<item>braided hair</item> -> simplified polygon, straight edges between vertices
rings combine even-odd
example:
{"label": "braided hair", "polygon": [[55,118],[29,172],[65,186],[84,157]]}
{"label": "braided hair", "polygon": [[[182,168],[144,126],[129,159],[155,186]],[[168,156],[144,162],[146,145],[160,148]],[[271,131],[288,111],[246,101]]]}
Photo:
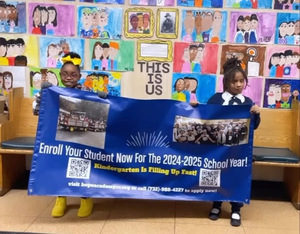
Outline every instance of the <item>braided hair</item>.
{"label": "braided hair", "polygon": [[248,84],[248,79],[246,74],[241,65],[241,61],[234,57],[227,60],[223,66],[224,75],[223,80],[223,90],[224,92],[228,90],[230,83],[232,83],[234,81],[236,73],[240,72],[243,76],[245,80],[246,83],[245,88]]}

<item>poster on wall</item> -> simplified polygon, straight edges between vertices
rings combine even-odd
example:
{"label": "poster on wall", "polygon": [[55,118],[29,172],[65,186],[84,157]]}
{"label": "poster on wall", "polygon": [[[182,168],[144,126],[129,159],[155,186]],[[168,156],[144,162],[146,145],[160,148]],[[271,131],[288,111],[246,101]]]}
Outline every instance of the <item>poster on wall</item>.
{"label": "poster on wall", "polygon": [[121,8],[117,8],[94,6],[78,6],[77,13],[77,36],[84,38],[90,38],[113,39],[121,39],[122,33],[122,24],[123,20],[122,13],[123,12]]}
{"label": "poster on wall", "polygon": [[173,39],[177,38],[178,34],[179,14],[179,13],[178,9],[170,8],[161,8],[157,10],[157,17],[156,34],[158,38],[173,38]]}
{"label": "poster on wall", "polygon": [[266,77],[287,78],[298,78],[299,80],[300,74],[300,47],[298,46],[271,46],[273,47],[268,47],[266,53],[265,71],[265,75]]}
{"label": "poster on wall", "polygon": [[[272,9],[272,1],[274,0],[226,0],[226,7],[235,8],[253,9]],[[279,0],[281,1],[283,0]]]}
{"label": "poster on wall", "polygon": [[187,73],[210,74],[216,74],[217,70],[218,58],[217,59],[219,45],[217,44],[205,43],[207,44],[199,43],[194,43],[174,42],[174,56],[173,71],[180,73]]}
{"label": "poster on wall", "polygon": [[300,8],[300,1],[298,0],[290,0],[286,1],[280,0],[274,0],[274,9],[279,10],[298,10],[299,12]]}
{"label": "poster on wall", "polygon": [[215,93],[216,81],[216,75],[207,75],[178,73],[173,73],[172,92],[172,99],[178,101],[189,102],[187,103],[193,102],[206,103],[211,96]]}
{"label": "poster on wall", "polygon": [[0,33],[26,33],[26,3],[24,2],[4,1],[0,1]]}
{"label": "poster on wall", "polygon": [[133,71],[134,67],[134,41],[118,41],[104,40],[90,39],[89,42],[89,47],[91,63],[91,70],[112,71]]}
{"label": "poster on wall", "polygon": [[28,3],[29,21],[29,33],[33,34],[53,36],[75,36],[75,29],[74,25],[75,19],[74,12],[75,14],[75,9],[74,5],[50,4],[32,3]]}
{"label": "poster on wall", "polygon": [[274,44],[274,38],[276,26],[276,13],[268,12],[245,12],[239,11],[241,12],[231,12],[230,17],[230,36],[229,43],[252,44]]}
{"label": "poster on wall", "polygon": [[[262,106],[263,95],[264,79],[265,78],[259,77],[248,77],[248,84],[244,89],[242,92],[243,95],[248,97],[251,98],[252,101],[259,106]],[[219,76],[218,79],[217,92],[223,92],[223,76]]]}
{"label": "poster on wall", "polygon": [[39,61],[38,46],[38,42],[37,37],[24,35],[10,34],[2,34],[0,38],[0,65],[3,66],[38,66]]}
{"label": "poster on wall", "polygon": [[276,30],[275,41],[276,45],[277,44],[300,45],[300,20],[299,13],[278,13],[277,16]]}
{"label": "poster on wall", "polygon": [[222,8],[223,6],[223,0],[177,0],[177,6],[190,7],[195,7],[212,8]]}
{"label": "poster on wall", "polygon": [[94,3],[110,4],[124,4],[124,0],[79,0],[79,2]]}
{"label": "poster on wall", "polygon": [[[249,110],[251,105],[233,105],[229,106],[213,105],[200,105],[193,107],[188,103],[171,100],[140,100],[110,96],[106,99],[101,99],[95,93],[57,87],[51,87],[44,90],[34,151],[28,189],[29,195],[41,195],[87,197],[133,198],[144,199],[170,200],[237,201],[249,204],[250,200],[252,161],[253,123]],[[235,133],[231,141],[222,142],[225,129],[234,129]],[[80,121],[83,125],[73,124]],[[240,134],[243,130],[247,134]]]}
{"label": "poster on wall", "polygon": [[241,61],[241,65],[242,67],[245,71],[248,77],[249,76],[257,77],[259,76],[263,76],[264,65],[265,61],[265,55],[266,47],[264,46],[256,46],[236,45],[222,45],[221,59],[220,74],[223,74],[223,70],[222,67],[226,60],[234,57]]}
{"label": "poster on wall", "polygon": [[63,56],[71,51],[76,51],[76,53],[80,55],[81,59],[81,67],[83,66],[84,62],[84,39],[73,38],[69,38],[47,37],[41,37],[39,41],[40,43],[39,47],[40,49],[40,67],[55,68],[61,68],[62,64],[62,60],[61,60]]}
{"label": "poster on wall", "polygon": [[107,72],[102,71],[98,72],[94,71],[81,71],[81,78],[78,82],[82,84],[82,88],[81,90],[90,92],[94,92],[96,93],[99,91],[105,92],[113,96],[120,96],[121,94],[121,81],[122,73],[118,72]]}
{"label": "poster on wall", "polygon": [[21,87],[25,88],[23,89],[24,93],[24,96],[28,96],[28,88],[26,80],[26,67],[3,66],[2,66],[0,66],[0,95],[8,96],[8,93],[14,88]]}
{"label": "poster on wall", "polygon": [[182,10],[182,27],[181,40],[187,42],[213,42],[218,43],[226,41],[227,17],[227,11],[211,11],[189,10]]}
{"label": "poster on wall", "polygon": [[149,6],[174,6],[174,4],[175,0],[130,0],[129,4],[132,5]]}
{"label": "poster on wall", "polygon": [[300,100],[299,96],[300,88],[300,80],[282,79],[266,79],[265,81],[264,100],[263,107],[275,109],[290,109],[291,105],[292,99]]}

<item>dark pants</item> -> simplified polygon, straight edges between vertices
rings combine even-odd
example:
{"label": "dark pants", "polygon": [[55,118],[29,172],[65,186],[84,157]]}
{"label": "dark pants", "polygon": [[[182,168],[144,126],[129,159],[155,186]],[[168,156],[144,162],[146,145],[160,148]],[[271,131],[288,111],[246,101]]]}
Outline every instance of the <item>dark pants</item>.
{"label": "dark pants", "polygon": [[[230,203],[232,207],[232,214],[233,212],[238,213],[240,212],[240,208],[243,207],[243,203],[234,202],[230,202]],[[213,208],[221,208],[222,202],[220,201],[214,201],[213,204]]]}

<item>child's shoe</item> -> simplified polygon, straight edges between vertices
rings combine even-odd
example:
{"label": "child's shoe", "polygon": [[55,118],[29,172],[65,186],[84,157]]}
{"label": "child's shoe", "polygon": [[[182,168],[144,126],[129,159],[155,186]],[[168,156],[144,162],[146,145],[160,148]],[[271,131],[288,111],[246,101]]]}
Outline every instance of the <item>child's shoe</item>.
{"label": "child's shoe", "polygon": [[67,206],[66,201],[66,197],[57,197],[56,200],[55,206],[53,207],[52,212],[52,216],[55,217],[61,217],[65,214],[66,206]]}
{"label": "child's shoe", "polygon": [[234,211],[231,215],[231,224],[232,226],[236,226],[237,227],[241,225],[241,215],[239,213],[235,212]]}
{"label": "child's shoe", "polygon": [[210,212],[209,217],[209,219],[213,220],[217,220],[219,217],[221,210],[222,209],[213,207]]}
{"label": "child's shoe", "polygon": [[91,198],[81,198],[81,204],[77,214],[77,216],[82,218],[85,217],[89,216],[91,214],[93,207],[93,202]]}

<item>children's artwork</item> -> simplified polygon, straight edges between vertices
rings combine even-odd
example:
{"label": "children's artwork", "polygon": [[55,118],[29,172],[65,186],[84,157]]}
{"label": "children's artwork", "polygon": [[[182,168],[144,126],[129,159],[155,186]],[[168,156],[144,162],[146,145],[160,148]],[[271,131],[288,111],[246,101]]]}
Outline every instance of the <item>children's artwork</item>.
{"label": "children's artwork", "polygon": [[130,0],[130,3],[128,4],[133,5],[150,6],[174,6],[174,0]]}
{"label": "children's artwork", "polygon": [[223,6],[223,0],[177,0],[177,6],[195,7],[212,8],[222,8]]}
{"label": "children's artwork", "polygon": [[83,6],[78,6],[78,16],[77,14],[78,21],[77,29],[78,33],[78,36],[85,38],[91,38],[112,39],[121,39],[123,18],[122,17],[122,8],[95,7]]}
{"label": "children's artwork", "polygon": [[277,16],[276,30],[275,41],[276,44],[300,45],[300,20],[299,13],[278,13]]}
{"label": "children's artwork", "polygon": [[173,53],[172,47],[172,43],[171,41],[153,40],[138,40],[137,45],[137,60],[140,61],[155,61],[168,62],[172,61],[172,51]]}
{"label": "children's artwork", "polygon": [[[235,57],[239,60],[241,61],[241,65],[242,67],[245,71],[248,77],[249,76],[257,77],[259,76],[263,76],[263,72],[265,59],[265,53],[266,47],[264,46],[258,47],[260,46],[254,46],[234,45],[223,45],[222,48],[221,59],[221,63],[220,68],[222,68],[226,60]],[[220,73],[223,74],[223,69],[220,69]]]}
{"label": "children's artwork", "polygon": [[110,4],[124,4],[124,0],[79,0],[79,2],[95,3]]}
{"label": "children's artwork", "polygon": [[29,21],[29,33],[34,34],[46,35],[55,36],[75,36],[75,29],[74,25],[75,19],[74,13],[75,9],[73,5],[52,4],[28,3]]}
{"label": "children's artwork", "polygon": [[270,77],[283,78],[281,77],[288,78],[299,78],[300,76],[300,47],[298,46],[292,46],[294,47],[288,46],[275,46],[267,48],[266,56],[265,69],[265,76]]}
{"label": "children's artwork", "polygon": [[26,36],[13,34],[7,35],[2,34],[6,37],[0,37],[0,65],[3,66],[37,66],[39,62],[38,51],[38,45],[37,38],[32,36]]}
{"label": "children's artwork", "polygon": [[25,2],[12,2],[0,1],[0,33],[26,33],[26,6]]}
{"label": "children's artwork", "polygon": [[227,0],[226,3],[226,7],[235,8],[253,9],[271,9],[272,7],[272,1],[274,0]]}
{"label": "children's artwork", "polygon": [[174,42],[174,59],[173,68],[174,72],[187,73],[210,74],[216,74],[217,70],[218,56],[218,51],[219,45],[217,44],[205,43],[207,44],[199,43],[194,43]]}
{"label": "children's artwork", "polygon": [[10,91],[14,88],[19,87],[23,87],[24,95],[27,96],[26,74],[26,68],[24,67],[4,66],[0,66],[0,94],[6,96],[7,96]]}
{"label": "children's artwork", "polygon": [[79,82],[83,85],[82,91],[83,90],[91,92],[95,92],[102,91],[114,96],[120,96],[121,94],[121,79],[122,73],[118,72],[103,72],[87,71],[83,71],[81,72],[82,76]]}
{"label": "children's artwork", "polygon": [[216,76],[214,75],[187,74],[182,73],[173,73],[172,90],[172,99],[180,101],[191,102],[195,102],[206,103],[211,96],[215,93],[216,81]]}
{"label": "children's artwork", "polygon": [[91,70],[114,71],[133,71],[134,67],[134,41],[117,41],[99,40],[93,39],[89,40],[89,44],[91,59]]}
{"label": "children's artwork", "polygon": [[182,32],[181,37],[182,41],[189,42],[226,42],[227,15],[227,11],[212,11],[186,10],[182,10]]}
{"label": "children's artwork", "polygon": [[299,100],[300,84],[300,80],[278,79],[266,79],[265,84],[264,96],[264,100],[263,107],[274,108],[278,108],[287,109],[291,108],[291,103],[292,99],[294,99]]}
{"label": "children's artwork", "polygon": [[274,38],[276,23],[275,19],[276,17],[276,13],[266,12],[245,12],[239,11],[241,12],[231,12],[230,27],[230,41],[228,42],[235,43],[258,44],[274,44]]}
{"label": "children's artwork", "polygon": [[274,0],[274,9],[281,10],[298,10],[299,12],[300,8],[300,0]]}
{"label": "children's artwork", "polygon": [[[263,83],[264,79],[261,77],[249,77],[248,80],[248,84],[245,88],[242,93],[243,95],[248,97],[251,98],[252,101],[259,106],[263,105],[262,104],[263,85]],[[219,76],[218,81],[218,92],[222,92],[224,91],[223,86],[223,76]]]}
{"label": "children's artwork", "polygon": [[127,38],[144,38],[151,37],[153,36],[154,28],[154,15],[152,10],[148,8],[130,8],[126,10],[125,15],[124,33]]}
{"label": "children's artwork", "polygon": [[56,86],[63,86],[63,84],[61,82],[60,73],[60,69],[54,68],[37,68],[31,67],[30,70],[30,96],[32,97],[39,92],[40,92],[42,82],[48,81],[49,82],[53,85]]}
{"label": "children's artwork", "polygon": [[51,37],[40,37],[40,67],[55,68],[61,68],[62,64],[62,58],[65,54],[70,52],[71,51],[75,52],[80,55],[82,61],[81,62],[81,66],[83,66],[84,62],[84,39],[70,38],[64,38],[66,39]]}
{"label": "children's artwork", "polygon": [[179,13],[178,9],[172,8],[161,8],[157,10],[157,24],[156,33],[158,38],[177,38],[178,34]]}

